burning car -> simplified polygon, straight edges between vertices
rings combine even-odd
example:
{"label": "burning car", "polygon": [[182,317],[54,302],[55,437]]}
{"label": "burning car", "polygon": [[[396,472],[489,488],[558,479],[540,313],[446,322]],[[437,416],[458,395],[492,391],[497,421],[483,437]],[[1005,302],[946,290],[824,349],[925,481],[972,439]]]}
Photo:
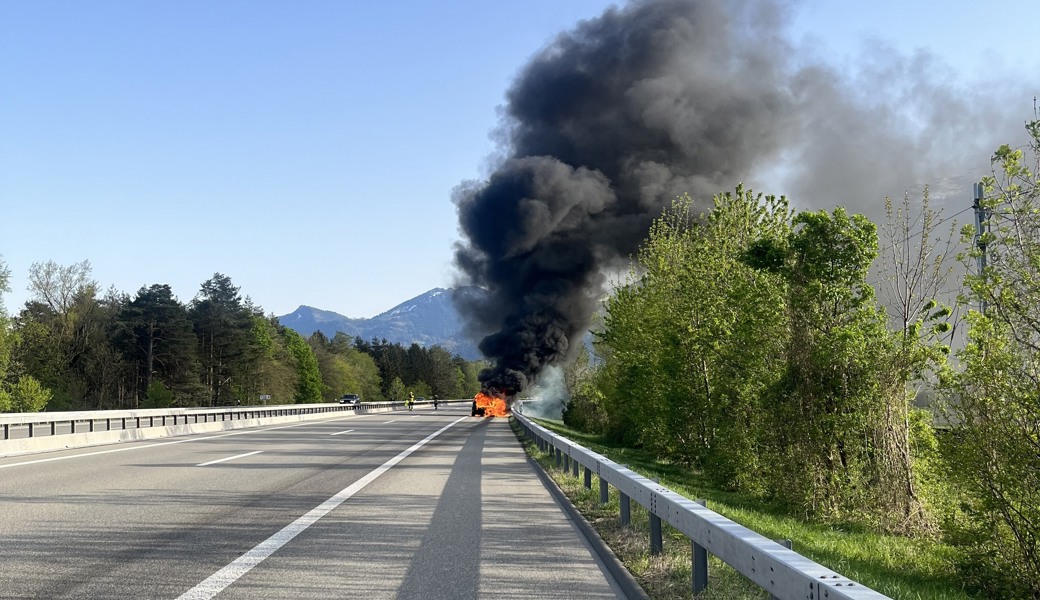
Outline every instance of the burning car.
{"label": "burning car", "polygon": [[471,411],[471,416],[492,417],[505,417],[510,415],[510,406],[512,398],[503,395],[489,390],[484,390],[477,394],[473,401]]}

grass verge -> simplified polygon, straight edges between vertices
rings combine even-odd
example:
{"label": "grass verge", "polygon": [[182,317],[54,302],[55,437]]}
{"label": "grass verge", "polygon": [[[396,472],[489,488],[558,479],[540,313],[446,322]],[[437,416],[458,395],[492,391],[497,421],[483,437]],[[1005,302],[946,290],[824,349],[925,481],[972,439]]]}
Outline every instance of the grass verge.
{"label": "grass verge", "polygon": [[[855,528],[807,522],[783,513],[759,501],[712,487],[701,477],[675,465],[658,462],[645,452],[607,444],[600,438],[568,428],[558,421],[537,420],[543,427],[601,454],[691,499],[707,498],[710,509],[769,538],[793,540],[795,551],[877,591],[899,600],[977,600],[960,587],[955,567],[956,550],[937,541],[882,534]],[[530,457],[539,462],[625,565],[653,600],[673,600],[694,598],[691,588],[691,553],[689,539],[664,523],[664,552],[656,557],[649,554],[649,516],[644,508],[632,502],[630,525],[623,527],[618,524],[619,509],[617,491],[612,488],[609,504],[599,504],[598,482],[593,482],[593,489],[585,489],[582,479],[555,467],[549,456],[519,435]],[[709,589],[696,598],[700,600],[743,599],[767,599],[769,595],[715,557],[709,556]]]}

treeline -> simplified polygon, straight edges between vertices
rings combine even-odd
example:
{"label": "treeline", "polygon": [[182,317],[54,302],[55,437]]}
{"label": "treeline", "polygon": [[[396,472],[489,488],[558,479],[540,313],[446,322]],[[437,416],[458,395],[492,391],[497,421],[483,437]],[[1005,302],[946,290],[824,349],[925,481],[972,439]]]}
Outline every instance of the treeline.
{"label": "treeline", "polygon": [[[424,348],[414,344],[408,348],[382,340],[365,341],[338,334],[331,340],[319,332],[306,339],[239,294],[229,277],[218,273],[202,284],[198,295],[188,304],[181,303],[164,283],[140,289],[133,297],[111,290],[101,297],[87,261],[63,267],[52,262],[34,264],[30,270],[30,299],[15,316],[0,310],[0,411],[80,410],[298,403],[330,402],[346,392],[360,394],[365,401],[401,400],[411,391],[417,396],[470,397],[480,388],[476,378],[480,367],[437,347]],[[0,292],[7,291],[9,272],[0,261]]]}
{"label": "treeline", "polygon": [[[568,423],[653,452],[707,476],[719,486],[768,500],[804,518],[919,536],[938,536],[960,549],[959,564],[965,583],[988,597],[1040,598],[1040,189],[1036,167],[1040,162],[1040,120],[1028,126],[1034,154],[1031,170],[1022,151],[1003,146],[994,157],[995,175],[985,179],[984,224],[962,230],[962,261],[968,274],[962,286],[947,286],[953,254],[943,240],[925,190],[923,209],[915,214],[908,202],[890,211],[880,248],[876,224],[846,211],[794,212],[784,199],[743,191],[717,196],[708,215],[693,214],[689,197],[678,200],[655,224],[626,283],[609,298],[596,344],[598,362],[578,361],[568,373],[572,397],[564,416]],[[929,411],[916,407],[913,401],[925,391],[934,398]],[[961,328],[960,344],[951,345],[953,327]],[[988,262],[980,272],[977,265],[983,251]]]}

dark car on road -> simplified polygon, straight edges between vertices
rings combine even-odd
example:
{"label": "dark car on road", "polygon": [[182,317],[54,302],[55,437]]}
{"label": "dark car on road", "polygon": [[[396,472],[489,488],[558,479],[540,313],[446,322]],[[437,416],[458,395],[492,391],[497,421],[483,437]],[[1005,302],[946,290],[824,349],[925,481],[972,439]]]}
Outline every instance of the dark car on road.
{"label": "dark car on road", "polygon": [[361,401],[360,396],[356,394],[344,394],[338,401],[339,403],[344,404],[359,404]]}

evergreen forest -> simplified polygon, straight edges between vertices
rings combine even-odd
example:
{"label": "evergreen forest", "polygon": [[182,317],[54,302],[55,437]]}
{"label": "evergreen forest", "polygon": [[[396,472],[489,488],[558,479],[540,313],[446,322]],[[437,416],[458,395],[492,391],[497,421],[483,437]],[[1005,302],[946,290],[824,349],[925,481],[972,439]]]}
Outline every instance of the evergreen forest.
{"label": "evergreen forest", "polygon": [[[359,394],[364,401],[403,400],[410,392],[418,396],[448,398],[472,397],[479,388],[477,374],[482,365],[454,356],[441,347],[401,346],[384,340],[352,339],[341,333],[330,339],[319,331],[306,339],[242,296],[228,276],[218,273],[202,284],[196,297],[185,305],[174,296],[169,285],[157,284],[142,288],[133,296],[111,290],[102,295],[87,261],[65,266],[50,262],[32,264],[29,274],[31,298],[16,315],[0,311],[0,412],[20,412],[307,403],[330,402],[347,393]],[[0,261],[0,291],[6,291],[10,272]]]}

